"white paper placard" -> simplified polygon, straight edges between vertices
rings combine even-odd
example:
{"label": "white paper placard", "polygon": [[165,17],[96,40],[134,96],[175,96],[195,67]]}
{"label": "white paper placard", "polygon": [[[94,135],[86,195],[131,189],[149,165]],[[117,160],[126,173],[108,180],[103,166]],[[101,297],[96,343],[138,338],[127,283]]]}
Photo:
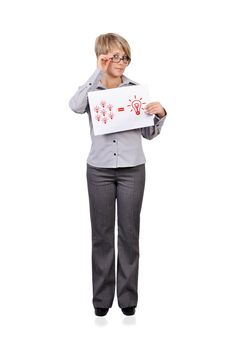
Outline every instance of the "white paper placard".
{"label": "white paper placard", "polygon": [[140,128],[154,125],[154,116],[146,114],[144,111],[144,107],[148,102],[148,89],[146,86],[138,85],[126,87],[94,91],[88,93],[89,102],[94,132],[95,135],[99,135]]}

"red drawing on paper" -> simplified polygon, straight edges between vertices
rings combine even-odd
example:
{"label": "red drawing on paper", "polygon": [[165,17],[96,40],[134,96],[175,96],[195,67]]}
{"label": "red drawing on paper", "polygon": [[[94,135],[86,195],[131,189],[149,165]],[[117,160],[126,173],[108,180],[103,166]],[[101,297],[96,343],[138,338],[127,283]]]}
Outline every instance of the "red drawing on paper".
{"label": "red drawing on paper", "polygon": [[133,110],[138,117],[141,113],[141,110],[144,110],[143,105],[147,103],[143,102],[142,101],[142,97],[139,99],[138,100],[135,94],[134,96],[134,100],[129,99],[129,102],[130,100],[131,104],[126,106],[129,107],[131,107],[131,113]]}
{"label": "red drawing on paper", "polygon": [[95,106],[94,110],[96,114],[95,115],[96,120],[105,124],[109,121],[113,119],[114,117],[113,109],[113,105],[112,104],[108,104],[108,106],[106,101],[101,101],[99,105]]}
{"label": "red drawing on paper", "polygon": [[118,110],[118,112],[120,112],[124,111],[124,107],[119,107]]}
{"label": "red drawing on paper", "polygon": [[100,105],[104,108],[105,108],[106,104],[106,102],[105,101],[101,101]]}

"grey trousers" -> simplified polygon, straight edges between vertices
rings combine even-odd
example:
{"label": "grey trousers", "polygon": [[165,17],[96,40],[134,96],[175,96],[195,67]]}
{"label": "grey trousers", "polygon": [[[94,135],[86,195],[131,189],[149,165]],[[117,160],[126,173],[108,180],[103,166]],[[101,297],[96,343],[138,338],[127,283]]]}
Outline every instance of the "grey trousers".
{"label": "grey trousers", "polygon": [[[94,307],[110,308],[112,306],[115,293],[115,283],[117,287],[118,306],[122,308],[132,306],[137,306],[138,296],[138,291],[139,243],[140,214],[142,205],[145,183],[145,164],[132,167],[118,168],[98,168],[87,164],[87,180],[89,199],[90,213],[92,233],[92,274],[93,296],[92,300]],[[117,245],[118,254],[117,257],[117,272],[115,264],[115,206],[117,202],[117,222],[118,226]]]}

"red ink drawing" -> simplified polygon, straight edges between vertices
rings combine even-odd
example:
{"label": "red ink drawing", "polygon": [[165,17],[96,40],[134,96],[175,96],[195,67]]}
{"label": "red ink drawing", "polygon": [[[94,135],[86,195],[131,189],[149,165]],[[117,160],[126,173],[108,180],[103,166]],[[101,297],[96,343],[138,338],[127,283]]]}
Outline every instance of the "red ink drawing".
{"label": "red ink drawing", "polygon": [[100,104],[94,107],[95,114],[95,118],[99,123],[100,121],[104,124],[106,124],[106,123],[114,118],[113,110],[113,106],[112,104],[108,104],[108,106],[106,101],[101,101]]}
{"label": "red ink drawing", "polygon": [[141,110],[144,110],[143,105],[147,103],[143,102],[141,102],[142,98],[142,97],[139,99],[138,100],[135,94],[134,96],[134,100],[129,99],[129,100],[131,103],[131,105],[127,105],[127,107],[131,107],[132,108],[131,111],[134,111],[137,116],[138,114],[138,117],[141,113]]}
{"label": "red ink drawing", "polygon": [[118,112],[124,111],[124,107],[120,107],[119,109],[118,107]]}
{"label": "red ink drawing", "polygon": [[103,108],[100,112],[101,112],[102,116],[105,117],[107,112],[106,109]]}
{"label": "red ink drawing", "polygon": [[105,108],[106,104],[106,102],[105,101],[101,101],[100,105],[104,108]]}

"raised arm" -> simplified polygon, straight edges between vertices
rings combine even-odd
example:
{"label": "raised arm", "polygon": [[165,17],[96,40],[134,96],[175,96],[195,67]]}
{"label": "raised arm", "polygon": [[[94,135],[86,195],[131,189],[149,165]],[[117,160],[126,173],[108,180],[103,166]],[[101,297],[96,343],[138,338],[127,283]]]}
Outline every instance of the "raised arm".
{"label": "raised arm", "polygon": [[69,106],[73,112],[78,113],[82,114],[86,112],[86,110],[88,102],[88,92],[96,90],[96,88],[101,78],[101,70],[97,68],[90,78],[87,80],[85,84],[79,87],[77,91],[72,98],[71,98],[69,102]]}

